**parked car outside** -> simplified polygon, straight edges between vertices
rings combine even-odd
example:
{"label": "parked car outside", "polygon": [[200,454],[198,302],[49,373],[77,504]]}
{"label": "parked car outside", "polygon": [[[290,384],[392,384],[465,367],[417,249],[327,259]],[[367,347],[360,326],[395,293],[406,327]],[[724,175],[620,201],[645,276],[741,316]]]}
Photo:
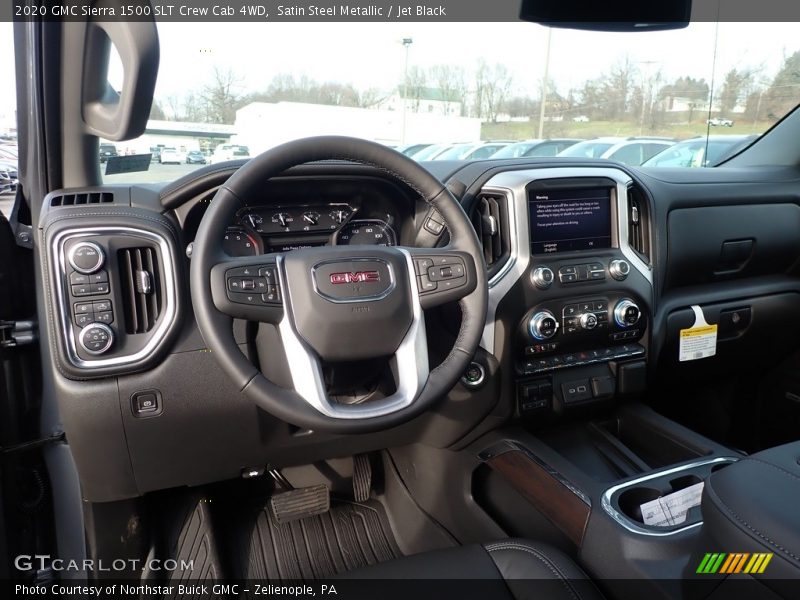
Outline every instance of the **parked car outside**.
{"label": "parked car outside", "polygon": [[509,145],[509,142],[481,142],[477,143],[458,144],[436,156],[433,160],[477,160],[489,158],[499,150]]}
{"label": "parked car outside", "polygon": [[397,151],[407,156],[411,157],[423,150],[433,145],[429,143],[417,143],[415,144],[411,144],[403,145],[395,147]]}
{"label": "parked car outside", "polygon": [[115,145],[110,143],[100,143],[99,148],[99,157],[100,163],[105,163],[110,158],[117,157],[118,153]]}
{"label": "parked car outside", "polygon": [[628,165],[637,166],[669,147],[675,144],[674,140],[664,138],[636,137],[623,138],[615,137],[604,137],[575,144],[558,154],[559,157],[585,158],[600,158],[612,160]]}
{"label": "parked car outside", "polygon": [[217,146],[210,159],[210,163],[214,164],[227,161],[246,158],[250,158],[250,154],[248,146],[232,144],[222,144],[224,145]]}
{"label": "parked car outside", "polygon": [[584,140],[563,138],[564,139],[534,139],[511,144],[499,150],[490,158],[507,158],[538,157],[555,156],[567,148]]}
{"label": "parked car outside", "polygon": [[728,118],[716,117],[707,120],[707,124],[713,126],[720,126],[731,127],[734,125],[734,121]]}
{"label": "parked car outside", "polygon": [[641,166],[650,167],[678,167],[691,168],[715,166],[750,144],[758,136],[752,135],[716,135],[705,137],[698,137],[680,142],[645,161]]}
{"label": "parked car outside", "polygon": [[161,150],[159,163],[164,164],[180,164],[186,161],[186,153],[180,151],[173,147],[163,147]]}
{"label": "parked car outside", "polygon": [[18,180],[18,171],[17,162],[5,160],[0,160],[0,194],[12,193],[16,191]]}
{"label": "parked car outside", "polygon": [[453,147],[456,144],[434,144],[419,151],[410,157],[419,162],[422,161],[433,160],[435,157]]}
{"label": "parked car outside", "polygon": [[207,161],[205,155],[201,151],[197,150],[190,150],[186,155],[186,164],[206,164]]}

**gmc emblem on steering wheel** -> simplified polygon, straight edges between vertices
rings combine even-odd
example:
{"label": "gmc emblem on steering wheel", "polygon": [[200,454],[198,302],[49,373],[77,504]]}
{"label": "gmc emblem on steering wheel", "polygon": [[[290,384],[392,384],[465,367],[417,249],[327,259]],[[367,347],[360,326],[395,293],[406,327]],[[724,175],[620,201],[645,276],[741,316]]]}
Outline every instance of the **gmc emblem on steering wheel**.
{"label": "gmc emblem on steering wheel", "polygon": [[363,283],[380,282],[380,273],[374,269],[370,271],[344,272],[330,274],[330,283],[336,285],[352,283]]}

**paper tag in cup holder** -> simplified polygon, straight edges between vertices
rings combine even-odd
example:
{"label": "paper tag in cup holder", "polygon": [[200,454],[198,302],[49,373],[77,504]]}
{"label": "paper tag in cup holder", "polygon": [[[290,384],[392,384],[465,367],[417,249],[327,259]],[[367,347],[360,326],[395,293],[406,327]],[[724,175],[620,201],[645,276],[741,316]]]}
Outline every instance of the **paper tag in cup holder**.
{"label": "paper tag in cup holder", "polygon": [[697,304],[691,307],[695,315],[695,321],[692,327],[680,330],[679,349],[679,361],[682,362],[702,359],[714,356],[716,353],[716,348],[718,325],[714,324],[710,325],[706,322],[702,310]]}

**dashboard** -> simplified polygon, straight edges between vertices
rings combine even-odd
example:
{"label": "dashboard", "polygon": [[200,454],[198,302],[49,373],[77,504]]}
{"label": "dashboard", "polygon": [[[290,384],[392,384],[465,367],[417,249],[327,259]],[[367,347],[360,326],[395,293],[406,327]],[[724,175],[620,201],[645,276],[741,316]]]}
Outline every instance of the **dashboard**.
{"label": "dashboard", "polygon": [[[439,406],[413,424],[377,435],[341,436],[298,430],[245,403],[208,350],[194,321],[188,288],[189,248],[216,191],[234,171],[200,170],[191,179],[159,188],[120,185],[96,189],[55,191],[47,197],[39,224],[48,318],[45,326],[53,357],[51,377],[87,497],[105,501],[178,485],[196,485],[238,476],[244,465],[287,465],[303,460],[312,444],[317,456],[336,456],[417,441],[442,447],[470,441],[498,423],[513,420],[537,427],[653,388],[654,377],[707,377],[713,368],[727,369],[787,355],[796,343],[795,329],[786,325],[799,322],[800,209],[794,172],[756,180],[753,173],[712,169],[677,173],[636,171],[604,161],[522,160],[427,165],[442,182],[462,184],[461,202],[483,244],[489,284],[487,319],[475,365]],[[233,218],[220,241],[229,255],[244,256],[321,245],[361,244],[436,247],[447,238],[427,207],[411,190],[388,181],[368,167],[337,163],[310,165],[266,183]],[[287,368],[276,329],[234,320],[237,344],[272,380],[280,382]],[[719,326],[717,356],[698,361],[678,361],[679,332],[695,323],[694,305],[701,308],[707,321]],[[361,366],[328,379],[340,397],[360,401],[382,391],[378,365]],[[461,315],[456,303],[425,311],[432,356],[439,344],[449,350]]]}

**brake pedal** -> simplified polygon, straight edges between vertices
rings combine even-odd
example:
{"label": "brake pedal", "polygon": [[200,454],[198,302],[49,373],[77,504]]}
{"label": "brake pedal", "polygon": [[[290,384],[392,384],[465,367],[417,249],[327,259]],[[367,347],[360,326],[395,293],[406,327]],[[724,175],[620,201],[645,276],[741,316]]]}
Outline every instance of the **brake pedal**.
{"label": "brake pedal", "polygon": [[270,506],[274,517],[277,523],[282,524],[301,519],[326,513],[330,510],[330,490],[326,484],[295,489],[274,494],[270,500]]}
{"label": "brake pedal", "polygon": [[357,502],[366,502],[370,496],[372,485],[372,469],[368,454],[358,454],[353,456],[353,485],[354,497]]}

